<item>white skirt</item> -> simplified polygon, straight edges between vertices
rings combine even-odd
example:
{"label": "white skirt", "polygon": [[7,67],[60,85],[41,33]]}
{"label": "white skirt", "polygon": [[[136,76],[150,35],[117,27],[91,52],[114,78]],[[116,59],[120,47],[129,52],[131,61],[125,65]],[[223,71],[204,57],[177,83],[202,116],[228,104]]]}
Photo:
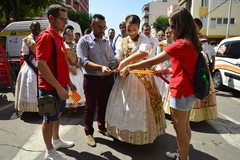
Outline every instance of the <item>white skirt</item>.
{"label": "white skirt", "polygon": [[147,107],[151,107],[150,104],[150,100],[147,92],[143,85],[134,74],[130,74],[125,78],[117,77],[109,98],[106,113],[105,119],[107,123],[113,126],[115,126],[119,129],[126,129],[132,131],[142,130],[143,131],[147,131],[146,116],[146,111]]}
{"label": "white skirt", "polygon": [[[156,85],[159,90],[159,92],[162,97],[162,100],[163,102],[166,96],[169,85],[170,84],[168,84],[163,80],[159,77],[158,76],[154,76],[154,77],[156,84]],[[165,76],[164,76],[169,82],[171,75],[167,75]]]}
{"label": "white skirt", "polygon": [[[165,129],[165,122],[163,110],[161,108],[160,119],[161,119],[160,124],[156,124],[154,113],[152,107],[150,103],[150,98],[148,92],[145,87],[140,81],[135,74],[130,74],[125,78],[117,77],[109,98],[107,106],[105,118],[107,125],[107,130],[109,134],[118,139],[125,142],[133,144],[145,144],[152,143],[157,136],[164,133]],[[146,75],[148,79],[153,78],[147,75]],[[152,79],[151,82],[156,83],[152,81]]]}
{"label": "white skirt", "polygon": [[76,87],[77,88],[77,92],[80,94],[81,98],[79,102],[77,103],[79,104],[74,105],[74,102],[70,99],[72,98],[68,98],[66,101],[66,107],[76,107],[81,105],[85,105],[85,101],[86,101],[83,88],[83,74],[82,72],[79,68],[76,70],[77,74],[75,75],[73,75],[70,71],[69,75],[72,82]]}
{"label": "white skirt", "polygon": [[[25,62],[24,62],[21,68],[17,78],[15,92],[15,107],[18,111],[29,112],[38,112],[37,101],[37,76],[36,74],[29,65]],[[33,59],[33,64],[35,64],[35,62]]]}

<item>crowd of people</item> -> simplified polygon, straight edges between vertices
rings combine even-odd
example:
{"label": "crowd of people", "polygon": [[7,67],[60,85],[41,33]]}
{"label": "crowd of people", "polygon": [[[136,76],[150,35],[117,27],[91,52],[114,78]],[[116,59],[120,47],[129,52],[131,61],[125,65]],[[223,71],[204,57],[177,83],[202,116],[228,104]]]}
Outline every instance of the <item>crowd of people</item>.
{"label": "crowd of people", "polygon": [[[217,118],[216,98],[212,80],[210,92],[207,98],[200,100],[195,97],[192,83],[195,73],[197,60],[199,51],[203,53],[209,66],[209,74],[211,74],[215,53],[213,48],[208,42],[207,37],[199,32],[202,26],[201,21],[193,18],[186,9],[181,8],[172,13],[169,19],[169,27],[164,31],[157,32],[157,37],[151,35],[151,26],[147,24],[140,26],[140,18],[136,15],[129,15],[119,25],[120,34],[116,35],[115,29],[110,28],[105,37],[105,32],[107,28],[105,17],[100,14],[93,15],[91,24],[89,29],[85,30],[83,36],[79,33],[75,33],[73,26],[67,26],[67,10],[59,5],[51,5],[48,10],[47,15],[50,24],[48,28],[40,33],[41,27],[38,22],[33,22],[30,27],[32,34],[23,39],[23,44],[21,52],[22,58],[22,66],[16,84],[16,98],[15,105],[16,109],[32,112],[37,111],[37,93],[39,88],[40,95],[52,95],[57,98],[58,112],[55,116],[43,116],[42,133],[46,148],[45,159],[52,159],[65,160],[56,150],[60,148],[68,148],[74,146],[74,142],[61,139],[59,133],[60,120],[63,112],[76,112],[78,106],[84,106],[84,117],[86,142],[89,146],[96,147],[93,124],[95,111],[97,115],[98,131],[106,136],[110,136],[124,142],[139,145],[153,143],[156,138],[165,132],[166,125],[164,113],[170,114],[176,133],[178,148],[176,152],[166,152],[167,157],[179,160],[188,160],[191,135],[190,121],[199,121]],[[82,99],[76,104],[68,96],[68,91],[77,91]],[[145,70],[155,70],[155,75],[131,72],[138,69]]]}

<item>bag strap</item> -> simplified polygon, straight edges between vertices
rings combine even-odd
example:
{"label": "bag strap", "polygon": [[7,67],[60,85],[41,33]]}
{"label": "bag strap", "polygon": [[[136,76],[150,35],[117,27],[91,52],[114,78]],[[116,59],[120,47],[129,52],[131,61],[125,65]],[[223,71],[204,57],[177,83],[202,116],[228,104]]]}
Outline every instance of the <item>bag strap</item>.
{"label": "bag strap", "polygon": [[209,57],[207,53],[205,53],[207,57],[208,61],[208,64],[212,63],[211,62]]}
{"label": "bag strap", "polygon": [[[45,30],[46,33],[49,33],[49,35],[50,35],[53,46],[53,52],[52,50],[54,61],[54,72],[55,70],[54,75],[56,79],[57,77],[57,59],[56,46],[55,42],[51,34],[47,31]],[[37,71],[37,99],[39,96],[39,90],[38,81],[39,83],[38,77],[39,73],[38,75],[38,69]]]}

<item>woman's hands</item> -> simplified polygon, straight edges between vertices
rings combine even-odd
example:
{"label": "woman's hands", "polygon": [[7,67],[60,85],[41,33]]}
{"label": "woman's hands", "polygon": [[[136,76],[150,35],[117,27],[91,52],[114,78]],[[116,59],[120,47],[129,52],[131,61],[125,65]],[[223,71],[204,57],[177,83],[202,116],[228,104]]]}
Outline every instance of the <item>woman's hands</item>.
{"label": "woman's hands", "polygon": [[127,65],[126,61],[122,60],[119,64],[118,69],[119,70],[121,71],[123,68],[127,66]]}
{"label": "woman's hands", "polygon": [[119,76],[126,77],[129,73],[129,66],[125,66],[122,70],[120,70],[119,74],[121,75]]}
{"label": "woman's hands", "polygon": [[73,75],[77,75],[77,71],[76,73],[77,67],[75,66],[69,65],[69,70]]}

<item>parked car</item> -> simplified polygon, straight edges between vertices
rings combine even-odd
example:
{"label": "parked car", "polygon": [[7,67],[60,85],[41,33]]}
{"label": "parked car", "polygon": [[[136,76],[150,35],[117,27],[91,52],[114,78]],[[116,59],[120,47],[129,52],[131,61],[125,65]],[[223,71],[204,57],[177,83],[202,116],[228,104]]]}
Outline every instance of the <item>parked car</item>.
{"label": "parked car", "polygon": [[214,73],[213,74],[214,85],[216,89],[221,89],[224,87],[229,87],[236,90],[240,91],[240,37],[233,37],[235,38],[230,38],[222,40],[219,44],[217,50]]}

